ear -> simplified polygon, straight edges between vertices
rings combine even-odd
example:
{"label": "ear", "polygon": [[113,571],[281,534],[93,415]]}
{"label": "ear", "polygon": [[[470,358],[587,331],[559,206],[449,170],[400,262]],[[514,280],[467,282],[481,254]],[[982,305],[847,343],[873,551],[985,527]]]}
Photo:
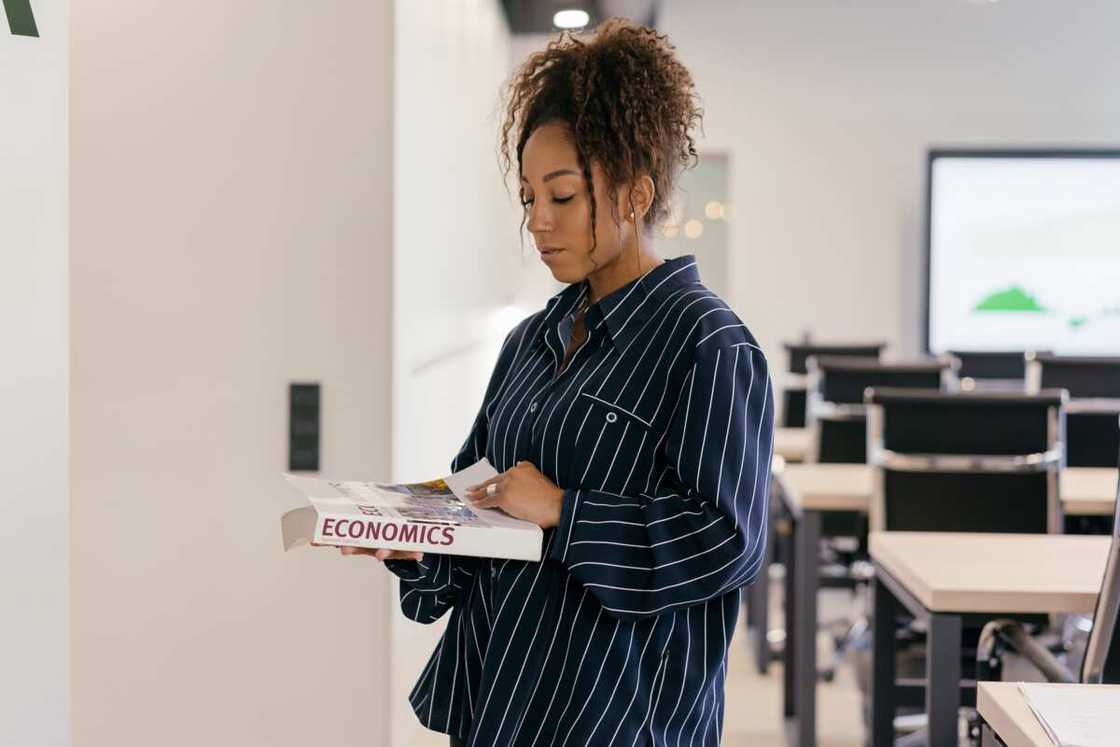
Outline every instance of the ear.
{"label": "ear", "polygon": [[630,185],[627,196],[627,202],[623,207],[623,215],[629,222],[631,212],[635,213],[632,221],[638,225],[650,209],[655,196],[655,186],[651,177],[647,174],[643,174]]}

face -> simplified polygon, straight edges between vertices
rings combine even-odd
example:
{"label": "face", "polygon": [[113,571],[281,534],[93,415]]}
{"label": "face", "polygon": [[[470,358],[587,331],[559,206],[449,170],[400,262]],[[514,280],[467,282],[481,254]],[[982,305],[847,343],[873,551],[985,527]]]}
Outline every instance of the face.
{"label": "face", "polygon": [[628,190],[620,189],[613,214],[605,177],[599,164],[593,161],[591,170],[596,202],[596,246],[592,255],[590,199],[580,167],[576,148],[566,124],[549,123],[536,128],[527,141],[522,153],[521,198],[527,212],[527,228],[532,234],[541,257],[556,279],[565,283],[579,282],[591,275],[606,271],[618,261],[633,240],[635,223],[622,219],[628,196]]}

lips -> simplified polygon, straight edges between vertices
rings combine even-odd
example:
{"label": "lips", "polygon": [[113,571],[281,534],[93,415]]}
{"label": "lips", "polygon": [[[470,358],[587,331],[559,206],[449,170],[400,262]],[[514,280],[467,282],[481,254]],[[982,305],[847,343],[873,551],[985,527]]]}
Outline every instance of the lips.
{"label": "lips", "polygon": [[556,247],[540,246],[539,250],[542,256],[547,256],[556,254],[564,250],[562,248]]}

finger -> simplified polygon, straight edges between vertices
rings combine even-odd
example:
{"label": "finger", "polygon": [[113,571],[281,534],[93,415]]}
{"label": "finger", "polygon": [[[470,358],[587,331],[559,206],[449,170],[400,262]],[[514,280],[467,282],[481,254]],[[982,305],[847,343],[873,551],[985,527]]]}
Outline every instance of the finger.
{"label": "finger", "polygon": [[485,491],[487,485],[496,484],[498,480],[502,479],[502,475],[494,475],[494,477],[486,479],[476,485],[467,485],[467,493],[473,493],[479,491]]}
{"label": "finger", "polygon": [[482,484],[477,488],[473,489],[469,489],[467,494],[471,499],[484,498],[492,498],[500,494],[503,490],[504,485],[506,481],[495,478]]}
{"label": "finger", "polygon": [[501,504],[502,497],[500,493],[498,495],[492,496],[482,496],[471,500],[471,505],[476,508],[490,508],[498,506]]}
{"label": "finger", "polygon": [[373,549],[358,547],[344,546],[339,548],[342,555],[373,555],[375,551]]}

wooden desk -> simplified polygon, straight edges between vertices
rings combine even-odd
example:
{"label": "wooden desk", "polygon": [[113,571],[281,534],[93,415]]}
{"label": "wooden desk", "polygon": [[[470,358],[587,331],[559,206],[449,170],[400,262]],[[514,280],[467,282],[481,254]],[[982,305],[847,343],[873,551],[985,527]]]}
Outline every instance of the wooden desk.
{"label": "wooden desk", "polygon": [[894,744],[896,634],[895,620],[902,607],[927,624],[925,697],[930,747],[957,746],[961,672],[961,635],[964,622],[977,623],[1003,615],[1092,612],[1099,591],[1111,537],[1078,535],[875,532],[870,535],[870,553],[875,566],[872,693],[872,745],[879,747]]}
{"label": "wooden desk", "polygon": [[[1053,743],[1026,701],[1016,682],[980,682],[978,686],[977,706],[984,723],[1007,747],[1053,747]],[[1089,688],[1097,689],[1104,688],[1120,692],[1120,685],[1091,685],[1069,684],[1057,686],[1077,691]]]}
{"label": "wooden desk", "polygon": [[1073,467],[1063,471],[1059,482],[1062,506],[1064,513],[1070,516],[1090,516],[1109,515],[1113,513],[1120,473],[1113,468]]}
{"label": "wooden desk", "polygon": [[787,462],[803,462],[810,445],[810,438],[808,428],[776,428],[774,436],[774,454],[781,457]]}
{"label": "wooden desk", "polygon": [[[839,511],[868,511],[873,489],[873,467],[857,464],[790,464],[774,477],[771,525],[781,524],[782,532],[771,532],[767,553],[772,556],[774,543],[782,541],[787,561],[783,600],[785,615],[783,714],[786,718],[795,719],[799,745],[815,745],[815,711],[817,638],[816,596],[819,589],[819,566],[817,550],[822,513]],[[1063,507],[1067,514],[1107,516],[1114,512],[1118,470],[1105,468],[1066,468],[1059,482]],[[772,655],[768,638],[769,598],[769,576],[765,571],[748,591],[748,627],[757,671],[765,673]]]}

